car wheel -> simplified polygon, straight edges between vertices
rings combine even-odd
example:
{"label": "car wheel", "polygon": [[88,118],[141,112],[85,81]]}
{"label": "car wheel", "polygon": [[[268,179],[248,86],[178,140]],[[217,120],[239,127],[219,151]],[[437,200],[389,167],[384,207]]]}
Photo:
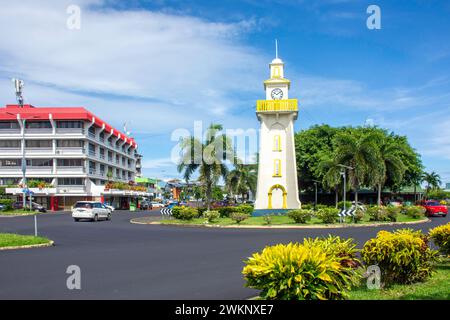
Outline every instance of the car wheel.
{"label": "car wheel", "polygon": [[111,221],[111,214],[108,214],[107,217],[107,221]]}
{"label": "car wheel", "polygon": [[75,222],[79,222],[79,218],[74,218],[74,220]]}
{"label": "car wheel", "polygon": [[93,221],[96,222],[98,221],[98,215],[95,215]]}

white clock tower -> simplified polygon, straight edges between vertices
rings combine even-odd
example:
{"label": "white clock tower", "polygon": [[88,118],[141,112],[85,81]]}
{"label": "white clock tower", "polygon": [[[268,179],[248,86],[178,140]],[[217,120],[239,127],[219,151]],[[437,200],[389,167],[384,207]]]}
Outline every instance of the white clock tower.
{"label": "white clock tower", "polygon": [[257,100],[257,107],[256,114],[261,124],[259,144],[259,160],[257,188],[255,206],[255,210],[270,209],[295,209],[300,208],[301,204],[299,200],[297,174],[294,138],[294,122],[297,118],[298,112],[298,99],[289,99],[288,95],[290,87],[290,81],[284,77],[284,62],[278,58],[278,51],[276,47],[276,57],[270,64],[270,79],[263,82],[266,93],[266,100]]}

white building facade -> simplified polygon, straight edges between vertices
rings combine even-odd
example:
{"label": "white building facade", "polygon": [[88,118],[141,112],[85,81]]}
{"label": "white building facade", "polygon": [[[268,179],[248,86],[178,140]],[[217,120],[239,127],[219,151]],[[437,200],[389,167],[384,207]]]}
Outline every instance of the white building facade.
{"label": "white building facade", "polygon": [[[45,186],[30,188],[36,198],[50,210],[66,209],[79,200],[95,200],[104,201],[106,197],[111,197],[115,191],[115,197],[138,195],[128,190],[105,190],[105,184],[110,180],[126,183],[135,179],[136,170],[137,145],[133,138],[128,137],[101,120],[84,108],[37,108],[27,104],[22,108],[17,105],[8,105],[4,108],[0,108],[0,185],[7,186],[6,192],[20,197],[22,193],[22,156],[26,158],[26,182],[35,181],[45,182]],[[119,202],[118,207],[123,205]]]}
{"label": "white building facade", "polygon": [[270,64],[270,79],[263,82],[266,95],[266,100],[258,100],[256,113],[261,125],[259,141],[259,155],[258,178],[255,206],[255,210],[278,209],[295,209],[300,208],[301,204],[299,200],[297,173],[294,139],[294,122],[297,118],[298,112],[298,99],[289,99],[290,81],[284,77],[284,62],[277,57]]}

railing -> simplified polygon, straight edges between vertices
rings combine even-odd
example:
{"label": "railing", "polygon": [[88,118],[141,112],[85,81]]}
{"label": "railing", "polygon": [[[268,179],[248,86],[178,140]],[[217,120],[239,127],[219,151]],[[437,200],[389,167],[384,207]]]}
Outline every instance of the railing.
{"label": "railing", "polygon": [[53,148],[51,147],[47,147],[43,148],[25,148],[25,153],[28,154],[42,154],[53,153]]}
{"label": "railing", "polygon": [[61,134],[84,134],[84,132],[85,132],[83,128],[56,128],[56,133]]}
{"label": "railing", "polygon": [[287,112],[298,111],[298,100],[296,99],[287,99],[285,100],[258,100],[257,102],[256,111],[259,112]]}
{"label": "railing", "polygon": [[81,166],[77,167],[66,167],[58,166],[56,170],[58,172],[56,173],[61,173],[74,174],[85,173],[85,167]]}
{"label": "railing", "polygon": [[89,154],[89,155],[95,157],[96,156],[96,152],[95,151],[91,151],[90,149]]}
{"label": "railing", "polygon": [[80,147],[58,147],[56,150],[56,154],[78,154],[76,155],[85,153],[84,152],[84,148]]}
{"label": "railing", "polygon": [[1,147],[0,152],[1,155],[6,154],[14,154],[21,153],[21,148],[2,148]]}
{"label": "railing", "polygon": [[52,128],[26,128],[25,130],[25,134],[52,134],[53,130]]}
{"label": "railing", "polygon": [[91,138],[95,139],[96,137],[95,133],[89,132],[88,131],[88,136]]}
{"label": "railing", "polygon": [[0,135],[5,134],[19,134],[21,133],[21,129],[0,129]]}

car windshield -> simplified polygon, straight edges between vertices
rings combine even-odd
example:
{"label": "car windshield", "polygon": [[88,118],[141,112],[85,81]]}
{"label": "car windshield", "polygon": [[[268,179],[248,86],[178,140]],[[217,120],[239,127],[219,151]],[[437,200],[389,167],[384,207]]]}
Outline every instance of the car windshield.
{"label": "car windshield", "polygon": [[91,209],[93,208],[93,204],[92,203],[84,202],[77,202],[74,207],[77,208],[84,208]]}
{"label": "car windshield", "polygon": [[425,203],[429,206],[440,206],[440,203],[436,201],[432,201]]}

